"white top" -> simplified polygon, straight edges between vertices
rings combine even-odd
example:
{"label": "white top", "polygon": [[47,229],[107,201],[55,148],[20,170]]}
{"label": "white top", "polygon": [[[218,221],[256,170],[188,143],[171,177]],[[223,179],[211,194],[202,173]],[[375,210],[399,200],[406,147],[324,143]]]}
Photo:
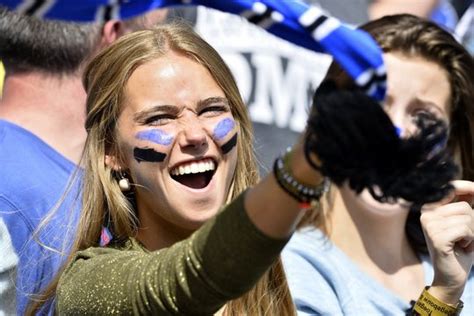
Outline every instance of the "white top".
{"label": "white top", "polygon": [[[343,251],[338,248],[319,230],[315,228],[309,227],[301,230],[294,235],[284,250],[282,257],[289,284],[290,290],[298,311],[298,315],[400,315],[405,315],[412,305],[360,269]],[[474,315],[474,273],[471,271],[462,299],[464,303],[464,308],[461,315]],[[426,285],[431,285],[433,277],[433,269],[428,256],[421,256],[422,264],[424,271]]]}

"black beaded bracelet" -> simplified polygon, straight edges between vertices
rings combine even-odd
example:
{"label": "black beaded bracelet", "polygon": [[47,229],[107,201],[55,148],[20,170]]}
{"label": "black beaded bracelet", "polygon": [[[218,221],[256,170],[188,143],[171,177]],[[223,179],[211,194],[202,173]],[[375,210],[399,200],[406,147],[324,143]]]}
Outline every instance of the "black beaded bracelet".
{"label": "black beaded bracelet", "polygon": [[[316,186],[309,186],[302,184],[296,180],[288,169],[286,165],[283,157],[280,157],[275,160],[273,171],[278,184],[282,189],[296,200],[301,204],[302,204],[302,208],[309,208],[314,202],[318,202],[322,195],[328,191],[330,182],[329,182],[328,178],[325,177],[322,183]],[[290,153],[288,151],[285,156],[287,158]]]}

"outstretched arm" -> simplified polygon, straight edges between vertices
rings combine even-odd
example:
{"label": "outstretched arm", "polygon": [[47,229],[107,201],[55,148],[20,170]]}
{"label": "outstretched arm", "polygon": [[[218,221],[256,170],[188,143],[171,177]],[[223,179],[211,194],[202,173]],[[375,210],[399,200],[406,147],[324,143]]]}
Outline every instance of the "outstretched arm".
{"label": "outstretched arm", "polygon": [[[132,242],[125,249],[93,248],[79,252],[60,279],[57,294],[57,312],[65,315],[86,313],[107,314],[115,313],[124,314],[130,313],[141,314],[151,313],[206,315],[212,314],[228,301],[240,296],[251,288],[276,259],[289,238],[303,212],[299,204],[278,185],[274,176],[269,176],[235,200],[213,219],[208,222],[189,238],[168,248],[155,252],[148,253]],[[294,177],[299,181],[305,181],[306,185],[317,184],[322,178],[306,162],[300,145],[296,145],[289,164]]]}

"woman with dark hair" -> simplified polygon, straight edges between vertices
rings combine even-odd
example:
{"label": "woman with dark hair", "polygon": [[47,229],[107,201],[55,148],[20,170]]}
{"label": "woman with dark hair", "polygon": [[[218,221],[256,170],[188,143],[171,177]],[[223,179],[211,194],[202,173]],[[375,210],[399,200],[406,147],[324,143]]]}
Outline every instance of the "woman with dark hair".
{"label": "woman with dark hair", "polygon": [[[299,314],[346,315],[401,315],[411,308],[410,301],[415,300],[426,285],[433,284],[426,292],[452,305],[452,309],[461,305],[459,299],[464,301],[464,315],[474,314],[474,276],[470,271],[473,260],[473,246],[472,242],[474,226],[472,206],[474,194],[474,153],[473,149],[474,125],[474,68],[472,59],[467,52],[451,35],[432,23],[409,15],[395,15],[370,22],[360,28],[371,34],[382,48],[387,72],[387,94],[383,107],[396,127],[401,138],[408,139],[417,132],[417,121],[424,117],[431,117],[445,122],[450,127],[446,146],[460,169],[451,194],[440,202],[417,206],[402,200],[382,200],[374,198],[378,190],[355,190],[353,184],[346,182],[337,182],[324,199],[323,212],[309,213],[285,250],[283,256],[290,287]],[[340,87],[348,87],[347,75],[334,63],[327,75],[325,82],[334,82]],[[317,109],[324,100],[316,93],[313,106]],[[420,171],[416,177],[422,181],[426,175]],[[347,154],[344,159],[353,160]]]}

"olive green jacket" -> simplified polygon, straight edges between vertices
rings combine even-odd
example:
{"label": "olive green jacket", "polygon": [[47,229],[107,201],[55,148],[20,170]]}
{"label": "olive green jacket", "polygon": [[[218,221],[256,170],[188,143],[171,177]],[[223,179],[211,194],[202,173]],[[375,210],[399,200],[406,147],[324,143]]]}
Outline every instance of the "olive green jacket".
{"label": "olive green jacket", "polygon": [[132,238],[119,245],[105,248],[94,247],[78,252],[59,280],[56,301],[56,312],[62,315],[188,315],[211,315],[224,305],[227,301],[240,296],[250,289],[275,260],[288,240],[276,240],[265,235],[254,226],[244,209],[242,194],[213,219],[209,221],[189,238],[159,251],[149,252],[138,242]]}

